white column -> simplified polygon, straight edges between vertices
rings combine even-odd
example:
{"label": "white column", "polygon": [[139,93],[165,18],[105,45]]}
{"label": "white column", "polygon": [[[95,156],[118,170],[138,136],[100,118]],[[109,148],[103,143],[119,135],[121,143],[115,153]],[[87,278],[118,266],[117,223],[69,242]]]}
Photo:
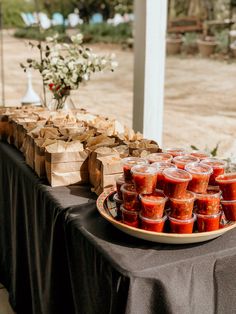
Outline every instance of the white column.
{"label": "white column", "polygon": [[135,0],[135,36],[134,51],[135,55],[134,72],[134,93],[133,116],[133,128],[137,131],[142,132],[146,138],[156,140],[161,146],[162,142],[163,122],[164,86],[165,62],[165,43],[167,19],[167,0]]}

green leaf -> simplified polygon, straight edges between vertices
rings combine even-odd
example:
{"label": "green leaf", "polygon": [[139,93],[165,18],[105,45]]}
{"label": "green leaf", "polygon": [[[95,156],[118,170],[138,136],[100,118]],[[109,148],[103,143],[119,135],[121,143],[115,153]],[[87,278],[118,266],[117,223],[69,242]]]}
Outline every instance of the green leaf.
{"label": "green leaf", "polygon": [[199,150],[196,146],[192,145],[190,147],[194,150]]}
{"label": "green leaf", "polygon": [[219,147],[219,143],[217,143],[216,147],[212,149],[214,150],[211,151],[211,155],[214,157],[217,156],[218,149]]}

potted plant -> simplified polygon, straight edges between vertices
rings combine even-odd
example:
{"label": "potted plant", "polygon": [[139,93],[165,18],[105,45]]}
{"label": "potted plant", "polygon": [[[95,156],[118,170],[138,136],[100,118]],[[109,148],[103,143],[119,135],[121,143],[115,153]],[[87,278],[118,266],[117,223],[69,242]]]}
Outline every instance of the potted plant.
{"label": "potted plant", "polygon": [[234,43],[231,43],[230,47],[234,57],[236,58],[236,41],[232,42]]}
{"label": "potted plant", "polygon": [[184,35],[183,42],[183,48],[185,53],[190,54],[194,54],[196,53],[198,48],[197,45],[197,34],[194,32],[189,32]]}
{"label": "potted plant", "polygon": [[214,52],[217,45],[217,43],[215,39],[215,37],[211,36],[206,36],[201,39],[198,40],[197,43],[200,54],[203,57],[210,57]]}
{"label": "potted plant", "polygon": [[171,55],[175,55],[180,53],[181,51],[182,41],[183,43],[182,35],[178,34],[171,34],[170,36],[169,34],[166,40],[167,50],[167,54]]}

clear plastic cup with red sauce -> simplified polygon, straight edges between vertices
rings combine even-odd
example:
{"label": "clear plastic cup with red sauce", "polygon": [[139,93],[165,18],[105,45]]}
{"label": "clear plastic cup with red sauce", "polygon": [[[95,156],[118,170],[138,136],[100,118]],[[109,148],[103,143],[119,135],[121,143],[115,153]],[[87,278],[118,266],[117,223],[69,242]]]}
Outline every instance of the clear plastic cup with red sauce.
{"label": "clear plastic cup with red sauce", "polygon": [[148,161],[145,159],[137,157],[129,157],[122,159],[123,169],[125,182],[127,183],[131,183],[132,181],[132,177],[131,168],[135,166],[136,165],[143,165],[148,164]]}
{"label": "clear plastic cup with red sauce", "polygon": [[181,155],[186,154],[188,153],[186,149],[182,148],[167,148],[163,150],[163,152],[171,155],[174,157]]}
{"label": "clear plastic cup with red sauce", "polygon": [[120,200],[121,199],[122,201],[123,196],[121,190],[121,186],[125,183],[124,176],[118,176],[115,178],[116,184],[117,193]]}
{"label": "clear plastic cup with red sauce", "polygon": [[220,204],[221,192],[212,190],[213,189],[207,189],[206,193],[200,194],[196,194],[196,198],[197,210],[199,214],[203,214],[210,215],[218,213],[220,209]]}
{"label": "clear plastic cup with red sauce", "polygon": [[134,185],[132,184],[126,183],[121,186],[121,190],[123,197],[124,208],[127,210],[131,211],[135,211],[140,210],[141,206],[139,199],[138,194]]}
{"label": "clear plastic cup with red sauce", "polygon": [[139,226],[139,212],[137,211],[130,211],[125,209],[123,205],[122,204],[120,208],[121,212],[121,219],[123,223],[132,227],[138,228]]}
{"label": "clear plastic cup with red sauce", "polygon": [[115,200],[117,211],[117,219],[120,220],[121,218],[121,212],[120,208],[123,203],[123,200],[119,198],[118,192],[117,194],[116,192],[113,198],[114,202]]}
{"label": "clear plastic cup with red sauce", "polygon": [[192,176],[192,180],[189,182],[188,189],[189,190],[196,193],[205,193],[207,190],[208,185],[210,177],[213,171],[211,167],[207,165],[199,163],[190,163],[185,166],[185,170],[191,174]]}
{"label": "clear plastic cup with red sauce", "polygon": [[193,192],[187,191],[186,192],[184,197],[180,199],[170,198],[170,209],[171,207],[170,215],[171,217],[182,220],[190,219],[192,216],[193,208],[195,199],[195,195]]}
{"label": "clear plastic cup with red sauce", "polygon": [[167,198],[161,190],[156,190],[151,194],[140,194],[140,197],[142,206],[141,215],[146,218],[153,219],[160,219],[163,215],[164,210],[166,201],[167,201]]}
{"label": "clear plastic cup with red sauce", "polygon": [[200,161],[207,158],[210,158],[211,155],[209,153],[202,151],[194,151],[189,154],[191,155],[198,158]]}
{"label": "clear plastic cup with red sauce", "polygon": [[213,158],[207,158],[202,160],[201,163],[204,164],[211,166],[213,170],[213,172],[210,177],[209,184],[212,185],[217,185],[216,178],[216,177],[225,173],[225,169],[227,165],[227,162],[223,160],[215,158],[211,157]]}
{"label": "clear plastic cup with red sauce", "polygon": [[184,170],[172,168],[166,168],[168,169],[164,169],[163,173],[165,182],[164,185],[164,194],[169,197],[172,198],[183,198],[185,195],[187,188],[188,185],[192,178],[191,174]]}
{"label": "clear plastic cup with red sauce", "polygon": [[236,200],[230,200],[232,201],[226,200],[221,200],[222,209],[223,209],[226,219],[230,221],[236,221]]}
{"label": "clear plastic cup with red sauce", "polygon": [[157,176],[157,170],[149,165],[137,165],[132,168],[131,171],[135,187],[138,194],[152,194],[156,188]]}
{"label": "clear plastic cup with red sauce", "polygon": [[196,157],[189,155],[185,154],[187,155],[182,155],[174,157],[173,159],[173,163],[180,169],[184,170],[186,165],[190,163],[197,162],[201,161]]}
{"label": "clear plastic cup with red sauce", "polygon": [[186,234],[191,234],[193,231],[194,223],[196,219],[196,215],[194,214],[192,214],[192,216],[190,219],[182,220],[174,218],[170,216],[169,215],[170,229],[171,233]]}
{"label": "clear plastic cup with red sauce", "polygon": [[220,228],[220,225],[221,211],[217,213],[210,215],[205,215],[197,213],[197,224],[198,232],[205,232],[217,230]]}
{"label": "clear plastic cup with red sauce", "polygon": [[140,219],[140,228],[146,230],[156,232],[163,232],[165,223],[167,219],[167,216],[164,216],[158,219],[151,219],[144,217],[141,214],[139,215]]}
{"label": "clear plastic cup with red sauce", "polygon": [[152,163],[150,164],[157,162],[166,162],[170,163],[171,162],[173,158],[172,155],[165,153],[153,153],[151,154],[146,157],[149,163]]}
{"label": "clear plastic cup with red sauce", "polygon": [[216,182],[219,186],[221,191],[222,191],[222,195],[224,200],[236,200],[236,172],[234,173],[229,173],[216,177]]}
{"label": "clear plastic cup with red sauce", "polygon": [[156,188],[162,190],[163,190],[164,186],[164,182],[165,182],[163,173],[164,169],[169,168],[177,168],[173,163],[167,162],[156,162],[152,164],[151,165],[151,166],[156,168],[157,170],[157,179]]}

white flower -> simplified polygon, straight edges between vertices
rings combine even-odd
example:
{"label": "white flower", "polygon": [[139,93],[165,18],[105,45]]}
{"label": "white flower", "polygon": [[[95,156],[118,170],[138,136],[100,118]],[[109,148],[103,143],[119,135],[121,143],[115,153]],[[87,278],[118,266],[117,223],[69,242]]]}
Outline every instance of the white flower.
{"label": "white flower", "polygon": [[83,35],[80,33],[76,34],[78,35],[72,36],[71,37],[71,41],[76,44],[81,44],[83,39]]}
{"label": "white flower", "polygon": [[118,67],[118,62],[117,61],[113,61],[111,62],[111,66],[114,70],[114,68]]}

